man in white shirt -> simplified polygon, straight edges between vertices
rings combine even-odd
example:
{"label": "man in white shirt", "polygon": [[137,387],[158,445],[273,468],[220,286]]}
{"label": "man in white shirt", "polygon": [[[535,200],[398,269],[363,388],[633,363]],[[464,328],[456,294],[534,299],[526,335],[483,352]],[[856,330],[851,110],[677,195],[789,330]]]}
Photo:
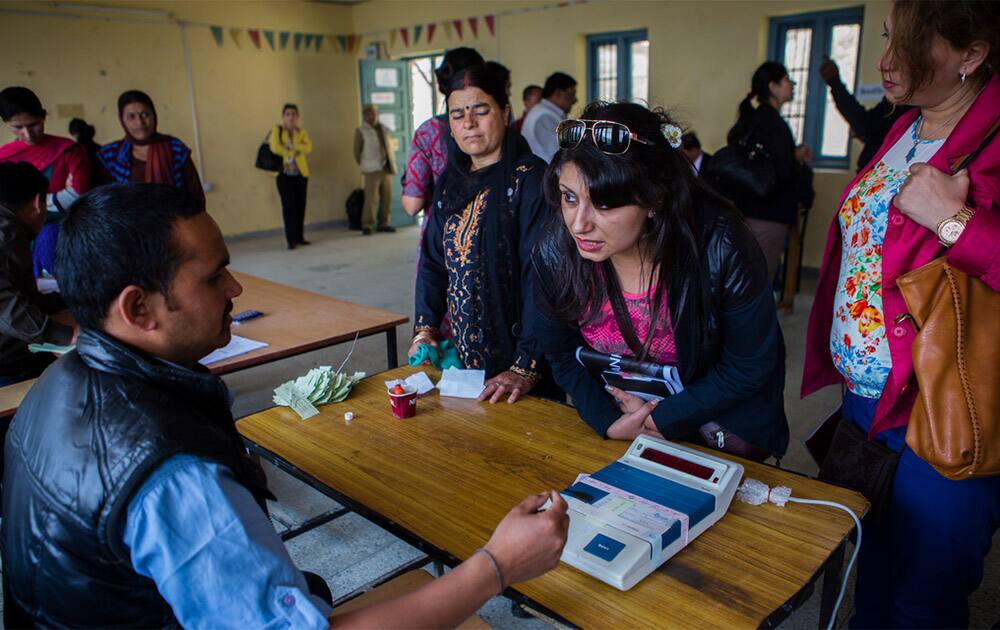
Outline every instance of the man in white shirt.
{"label": "man in white shirt", "polygon": [[547,162],[551,161],[558,148],[556,129],[559,123],[564,120],[572,107],[577,101],[576,90],[577,82],[570,76],[561,72],[555,72],[547,78],[543,88],[541,101],[527,113],[522,129],[522,134],[528,142],[533,153]]}

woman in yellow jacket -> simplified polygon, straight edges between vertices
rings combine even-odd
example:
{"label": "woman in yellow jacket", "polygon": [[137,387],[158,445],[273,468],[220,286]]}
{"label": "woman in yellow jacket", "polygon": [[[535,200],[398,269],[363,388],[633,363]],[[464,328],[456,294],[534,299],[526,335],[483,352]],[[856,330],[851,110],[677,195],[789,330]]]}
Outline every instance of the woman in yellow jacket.
{"label": "woman in yellow jacket", "polygon": [[277,174],[277,187],[281,201],[285,233],[288,249],[295,249],[296,246],[310,244],[304,238],[304,219],[309,172],[306,155],[312,151],[312,144],[307,132],[298,126],[299,114],[297,105],[289,103],[284,105],[282,115],[282,125],[272,129],[268,141],[270,149],[273,153],[283,158],[283,170]]}

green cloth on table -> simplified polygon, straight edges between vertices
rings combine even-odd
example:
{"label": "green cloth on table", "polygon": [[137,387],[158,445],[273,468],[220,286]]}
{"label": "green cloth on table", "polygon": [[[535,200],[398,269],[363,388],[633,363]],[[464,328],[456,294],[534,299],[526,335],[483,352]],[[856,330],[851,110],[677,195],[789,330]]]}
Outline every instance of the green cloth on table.
{"label": "green cloth on table", "polygon": [[408,364],[415,367],[428,360],[434,368],[440,370],[451,368],[463,369],[464,367],[459,358],[457,349],[451,340],[445,340],[438,343],[438,347],[428,344],[423,344],[418,347],[417,352],[408,358]]}

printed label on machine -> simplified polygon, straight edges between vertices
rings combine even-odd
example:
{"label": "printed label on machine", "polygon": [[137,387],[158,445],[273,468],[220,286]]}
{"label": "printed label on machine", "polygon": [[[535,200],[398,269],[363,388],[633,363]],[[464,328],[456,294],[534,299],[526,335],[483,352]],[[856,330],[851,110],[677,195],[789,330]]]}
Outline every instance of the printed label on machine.
{"label": "printed label on machine", "polygon": [[646,540],[657,549],[660,543],[661,538],[675,523],[680,522],[682,540],[687,544],[688,540],[688,515],[660,504],[655,503],[595,479],[588,475],[580,474],[574,483],[588,485],[608,494],[592,503],[574,503],[574,508],[582,513]]}

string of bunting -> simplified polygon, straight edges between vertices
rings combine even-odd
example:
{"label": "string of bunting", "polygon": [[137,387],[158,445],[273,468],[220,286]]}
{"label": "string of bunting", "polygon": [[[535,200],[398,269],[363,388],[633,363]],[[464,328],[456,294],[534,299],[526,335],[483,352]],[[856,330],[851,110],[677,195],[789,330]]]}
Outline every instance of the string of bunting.
{"label": "string of bunting", "polygon": [[425,23],[360,34],[338,34],[316,33],[207,25],[217,46],[224,47],[227,31],[232,44],[238,49],[244,49],[244,34],[255,50],[288,51],[290,46],[296,52],[321,52],[327,43],[326,50],[337,53],[356,53],[366,39],[376,39],[388,34],[390,48],[395,48],[400,40],[405,48],[421,44],[432,45],[440,25],[448,41],[464,40],[467,34],[477,40],[480,35],[480,24],[484,24],[490,36],[495,38],[497,17],[557,9],[601,0],[566,0],[557,3],[504,11],[482,16],[476,16]]}

